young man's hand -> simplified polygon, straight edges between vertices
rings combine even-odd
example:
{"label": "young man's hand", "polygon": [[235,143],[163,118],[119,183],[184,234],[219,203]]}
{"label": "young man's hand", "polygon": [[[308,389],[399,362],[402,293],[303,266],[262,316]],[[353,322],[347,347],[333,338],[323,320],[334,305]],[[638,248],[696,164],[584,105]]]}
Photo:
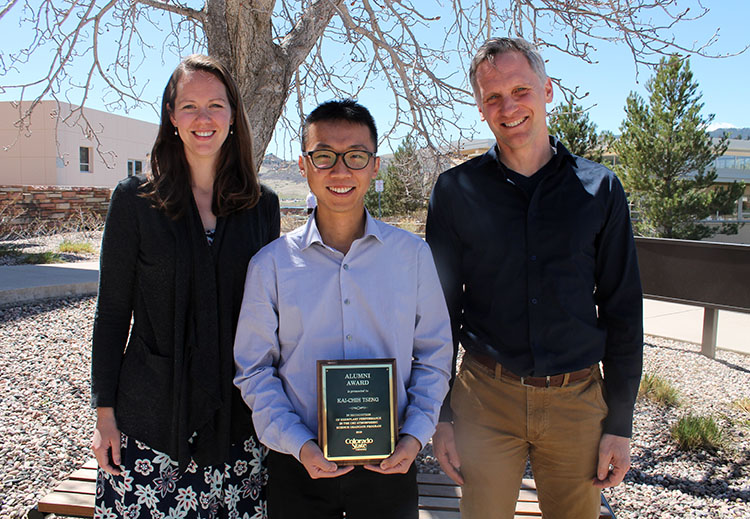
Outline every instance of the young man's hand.
{"label": "young man's hand", "polygon": [[382,461],[379,465],[365,465],[365,469],[384,474],[403,474],[407,472],[422,448],[421,444],[415,437],[405,434],[399,440],[393,453]]}
{"label": "young man's hand", "polygon": [[303,465],[312,479],[327,478],[334,478],[350,472],[354,467],[350,466],[339,468],[336,463],[326,460],[322,452],[318,446],[314,441],[310,440],[304,444],[300,450],[299,457],[300,461]]}

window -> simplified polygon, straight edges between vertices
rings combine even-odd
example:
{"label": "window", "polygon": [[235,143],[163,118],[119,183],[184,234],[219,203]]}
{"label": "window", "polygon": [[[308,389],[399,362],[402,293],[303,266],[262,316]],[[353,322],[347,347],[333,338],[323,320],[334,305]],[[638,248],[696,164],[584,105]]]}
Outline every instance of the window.
{"label": "window", "polygon": [[127,175],[128,177],[142,174],[143,166],[143,162],[139,160],[129,159],[127,163]]}
{"label": "window", "polygon": [[91,172],[91,165],[90,161],[91,149],[87,147],[80,147],[79,151],[80,167],[80,172],[85,173]]}
{"label": "window", "polygon": [[715,162],[716,169],[750,169],[750,157],[742,156],[728,155],[724,155],[724,156],[717,158]]}

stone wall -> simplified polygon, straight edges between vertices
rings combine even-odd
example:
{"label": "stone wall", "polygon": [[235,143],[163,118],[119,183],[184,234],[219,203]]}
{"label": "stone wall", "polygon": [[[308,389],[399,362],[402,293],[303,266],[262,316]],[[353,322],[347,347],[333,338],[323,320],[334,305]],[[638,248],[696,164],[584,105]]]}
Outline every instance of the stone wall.
{"label": "stone wall", "polygon": [[38,226],[43,224],[47,228],[57,228],[74,223],[81,225],[93,222],[104,221],[111,196],[111,188],[105,187],[34,186],[12,185],[0,185],[0,233],[5,234],[19,227]]}
{"label": "stone wall", "polygon": [[300,216],[306,216],[306,207],[283,207],[283,205],[280,209],[281,215]]}

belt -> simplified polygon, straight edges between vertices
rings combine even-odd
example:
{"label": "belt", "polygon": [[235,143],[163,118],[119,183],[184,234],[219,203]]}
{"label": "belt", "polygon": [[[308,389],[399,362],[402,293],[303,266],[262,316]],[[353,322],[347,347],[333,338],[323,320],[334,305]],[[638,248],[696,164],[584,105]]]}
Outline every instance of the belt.
{"label": "belt", "polygon": [[[519,381],[521,385],[544,388],[553,387],[562,387],[566,385],[589,377],[592,373],[593,366],[569,373],[540,377],[524,377],[517,375],[503,366],[501,366],[501,376],[515,381]],[[472,352],[467,352],[472,359],[494,371],[499,363],[489,356],[484,354]]]}

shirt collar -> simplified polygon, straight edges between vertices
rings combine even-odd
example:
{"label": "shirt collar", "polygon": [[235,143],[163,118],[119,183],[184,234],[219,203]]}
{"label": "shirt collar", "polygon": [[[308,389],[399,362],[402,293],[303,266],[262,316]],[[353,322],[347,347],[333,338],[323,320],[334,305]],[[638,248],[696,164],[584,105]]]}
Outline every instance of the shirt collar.
{"label": "shirt collar", "polygon": [[[554,172],[561,170],[564,162],[569,161],[575,164],[576,157],[570,153],[567,149],[557,137],[550,135],[548,139],[553,150],[553,155],[550,160],[555,166],[550,170]],[[496,142],[484,155],[482,160],[490,161],[497,165],[504,174],[506,167],[500,159],[500,151]],[[547,162],[541,169],[547,167]]]}
{"label": "shirt collar", "polygon": [[561,163],[564,160],[570,160],[575,163],[575,156],[571,154],[568,150],[557,137],[550,135],[549,138],[550,144],[553,148],[557,157],[559,157]]}
{"label": "shirt collar", "polygon": [[[317,213],[317,208],[315,208],[309,217],[302,234],[303,240],[302,249],[306,249],[315,243],[325,245],[318,229],[315,217]],[[369,211],[365,207],[365,218],[366,218],[364,234],[362,239],[372,236],[383,244],[383,237],[379,222],[370,215]]]}

